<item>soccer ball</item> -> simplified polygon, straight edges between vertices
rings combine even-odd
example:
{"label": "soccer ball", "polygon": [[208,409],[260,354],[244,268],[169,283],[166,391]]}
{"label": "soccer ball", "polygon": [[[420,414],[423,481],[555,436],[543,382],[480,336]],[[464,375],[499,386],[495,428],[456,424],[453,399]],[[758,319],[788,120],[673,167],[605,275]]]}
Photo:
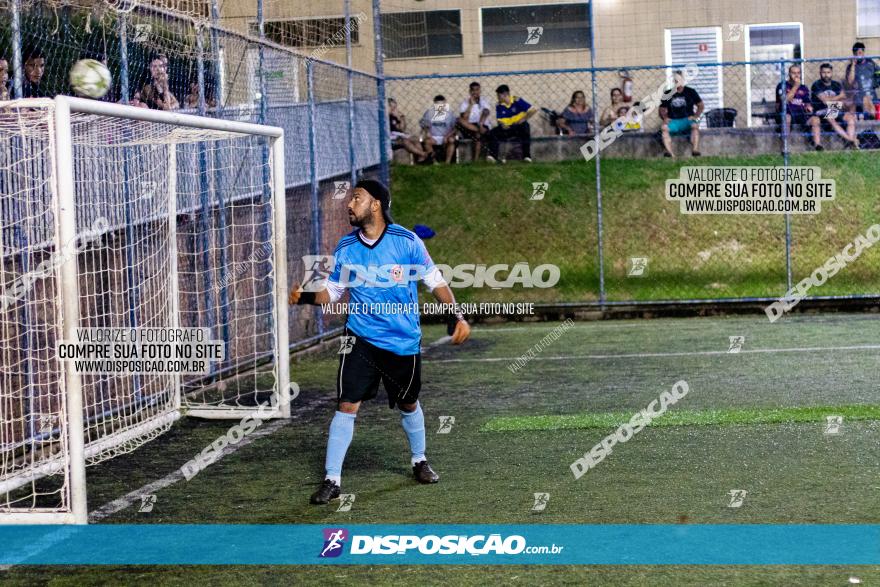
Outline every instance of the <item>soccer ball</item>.
{"label": "soccer ball", "polygon": [[75,63],[70,72],[70,83],[75,92],[81,96],[97,99],[103,97],[109,89],[111,82],[110,72],[105,65],[98,61],[93,59],[84,59]]}

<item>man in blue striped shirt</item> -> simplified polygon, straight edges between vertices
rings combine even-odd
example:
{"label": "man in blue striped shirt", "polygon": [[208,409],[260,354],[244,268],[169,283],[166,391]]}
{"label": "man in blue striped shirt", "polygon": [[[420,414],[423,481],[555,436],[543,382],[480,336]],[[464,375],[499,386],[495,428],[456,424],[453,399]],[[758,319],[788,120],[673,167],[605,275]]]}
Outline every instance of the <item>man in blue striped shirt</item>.
{"label": "man in blue striped shirt", "polygon": [[[386,390],[390,408],[399,407],[402,426],[409,440],[414,478],[421,483],[437,483],[439,478],[426,461],[424,417],[418,399],[421,385],[420,352],[421,334],[418,307],[418,281],[424,282],[439,302],[454,308],[455,301],[452,292],[418,236],[394,222],[390,214],[390,194],[383,184],[374,180],[361,180],[354,189],[348,209],[350,223],[357,228],[340,240],[334,252],[333,270],[322,290],[315,292],[302,291],[299,286],[291,287],[290,304],[325,304],[339,301],[347,289],[350,295],[345,334],[349,343],[341,353],[337,379],[337,410],[331,423],[325,464],[326,474],[321,486],[311,497],[312,504],[325,504],[340,495],[342,463],[353,436],[354,423],[361,402],[376,397],[380,381]],[[449,328],[453,344],[461,344],[468,338],[470,329],[462,314],[454,313]]]}

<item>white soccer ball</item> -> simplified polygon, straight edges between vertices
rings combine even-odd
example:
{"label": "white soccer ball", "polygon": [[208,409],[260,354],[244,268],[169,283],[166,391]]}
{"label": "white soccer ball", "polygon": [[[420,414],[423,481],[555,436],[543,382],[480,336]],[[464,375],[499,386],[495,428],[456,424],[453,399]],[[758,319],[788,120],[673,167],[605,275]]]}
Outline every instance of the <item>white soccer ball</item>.
{"label": "white soccer ball", "polygon": [[102,63],[93,59],[84,59],[75,63],[70,71],[70,82],[72,87],[78,95],[96,99],[103,97],[109,89],[111,82],[111,76],[107,67]]}

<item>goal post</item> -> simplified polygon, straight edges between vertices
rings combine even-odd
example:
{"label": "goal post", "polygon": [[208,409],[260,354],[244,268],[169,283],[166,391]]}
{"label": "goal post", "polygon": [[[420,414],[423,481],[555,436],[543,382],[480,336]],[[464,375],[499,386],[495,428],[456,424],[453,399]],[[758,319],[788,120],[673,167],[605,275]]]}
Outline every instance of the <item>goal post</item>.
{"label": "goal post", "polygon": [[[87,523],[86,466],[135,449],[168,430],[180,414],[211,418],[273,418],[290,416],[285,197],[283,132],[281,128],[132,107],[78,98],[5,101],[0,112],[0,176],[2,247],[0,254],[0,523]],[[112,362],[61,360],[57,344],[81,340],[84,330],[118,333],[205,332],[212,342],[222,342],[222,356],[212,356],[199,371],[143,369],[144,361],[127,371],[109,367]]]}

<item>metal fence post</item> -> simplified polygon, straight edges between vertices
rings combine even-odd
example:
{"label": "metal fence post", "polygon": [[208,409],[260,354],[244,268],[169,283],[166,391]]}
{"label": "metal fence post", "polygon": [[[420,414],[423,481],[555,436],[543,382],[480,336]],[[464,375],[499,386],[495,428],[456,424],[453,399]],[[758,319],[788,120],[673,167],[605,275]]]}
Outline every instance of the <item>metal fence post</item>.
{"label": "metal fence post", "polygon": [[125,13],[120,13],[118,23],[119,45],[120,71],[120,102],[123,104],[129,104],[129,95],[130,91],[129,84],[129,69],[128,54],[127,31],[127,17]]}
{"label": "metal fence post", "polygon": [[210,27],[211,33],[211,49],[213,58],[214,84],[214,97],[216,105],[215,117],[221,118],[224,102],[223,71],[224,66],[218,40],[216,27],[220,25],[220,13],[217,0],[211,0],[210,5],[210,14],[212,26]]}
{"label": "metal fence post", "polygon": [[348,117],[349,147],[350,181],[351,188],[355,185],[357,178],[356,155],[355,147],[354,126],[355,110],[353,84],[352,57],[351,30],[351,0],[345,0],[344,5],[344,21],[346,53],[347,77]]}
{"label": "metal fence post", "polygon": [[264,0],[257,0],[258,35],[261,42],[259,46],[258,55],[258,76],[260,97],[259,110],[259,124],[266,124],[268,106],[266,92],[264,54],[264,47],[262,43],[265,39]]}
{"label": "metal fence post", "polygon": [[[780,74],[780,84],[781,100],[782,106],[780,124],[782,136],[783,148],[783,166],[788,168],[789,162],[789,154],[788,141],[789,133],[786,122],[787,116],[787,98],[785,68],[786,63],[783,59],[779,64]],[[784,218],[785,224],[785,253],[786,275],[786,291],[790,290],[792,286],[791,247],[791,220],[790,215],[787,211]],[[787,179],[784,188],[787,190]],[[786,192],[786,201],[788,198],[787,191]]]}
{"label": "metal fence post", "polygon": [[[322,236],[319,191],[319,184],[317,166],[316,106],[314,88],[314,63],[313,59],[306,59],[308,111],[308,129],[310,188],[311,221],[312,237],[310,244],[310,253],[315,256],[321,253]],[[320,307],[316,306],[314,310],[319,335],[323,335],[325,330]]]}
{"label": "metal fence post", "polygon": [[[268,104],[264,50],[265,32],[264,0],[257,0],[257,19],[259,40],[258,59],[258,78],[260,98],[259,105],[259,124],[267,124],[268,114]],[[265,206],[271,202],[271,184],[272,180],[269,166],[263,164],[262,171],[262,196],[261,205],[264,206],[262,221],[260,227],[260,241],[266,243],[271,242],[272,231],[269,226],[274,226],[271,212],[272,206]],[[275,195],[286,205],[286,177],[281,179],[280,184],[285,186],[283,190]],[[275,327],[274,312],[269,312],[268,317],[268,331],[273,332]],[[264,143],[262,147],[263,161],[269,161],[270,151],[268,143]],[[274,277],[271,265],[268,259],[263,265],[262,270]],[[283,306],[279,311],[288,311],[279,298],[276,303]],[[275,207],[285,207],[276,203]],[[283,149],[283,143],[277,148]],[[286,288],[287,284],[279,284]],[[270,289],[275,286],[270,283]],[[286,257],[283,262],[287,262]],[[287,408],[289,412],[289,402]]]}
{"label": "metal fence post", "polygon": [[21,38],[21,11],[20,0],[12,0],[11,7],[11,28],[13,59],[13,89],[15,98],[22,98],[23,90],[23,60]]}
{"label": "metal fence post", "polygon": [[[599,298],[600,306],[603,310],[606,297],[604,275],[604,243],[602,193],[601,170],[601,158],[597,140],[595,152],[595,160],[597,219],[597,246],[599,277]],[[593,2],[589,2],[590,57],[592,105],[594,121],[594,138],[598,139],[599,129],[599,117],[597,101],[597,87],[595,63],[595,46]]]}
{"label": "metal fence post", "polygon": [[386,97],[384,73],[384,61],[381,29],[380,0],[372,0],[372,10],[375,51],[375,63],[377,79],[378,125],[380,152],[380,177],[386,185],[390,184],[390,174],[388,152],[388,123],[386,107]]}

